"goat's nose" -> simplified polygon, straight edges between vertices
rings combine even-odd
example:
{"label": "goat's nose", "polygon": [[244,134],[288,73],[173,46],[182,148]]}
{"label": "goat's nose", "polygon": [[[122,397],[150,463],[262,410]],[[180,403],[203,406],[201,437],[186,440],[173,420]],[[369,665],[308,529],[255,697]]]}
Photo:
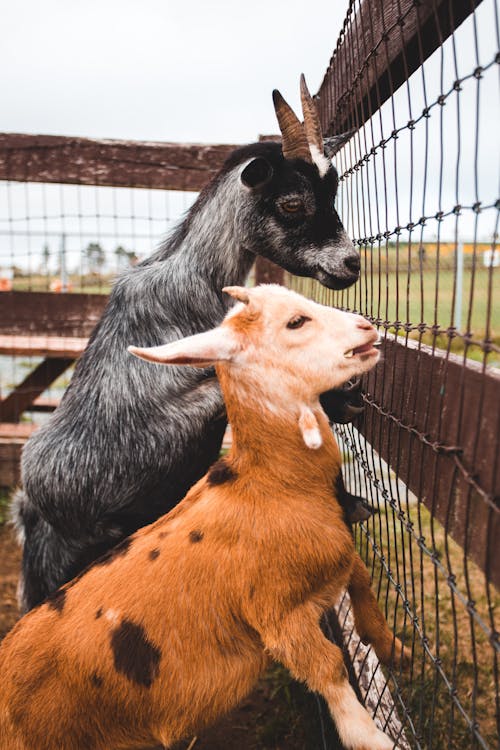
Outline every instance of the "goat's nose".
{"label": "goat's nose", "polygon": [[348,270],[355,274],[359,274],[360,270],[360,257],[356,252],[347,256],[344,260],[345,265],[347,266]]}
{"label": "goat's nose", "polygon": [[356,327],[365,330],[371,330],[373,327],[371,323],[365,319],[361,317],[358,317],[356,321]]}

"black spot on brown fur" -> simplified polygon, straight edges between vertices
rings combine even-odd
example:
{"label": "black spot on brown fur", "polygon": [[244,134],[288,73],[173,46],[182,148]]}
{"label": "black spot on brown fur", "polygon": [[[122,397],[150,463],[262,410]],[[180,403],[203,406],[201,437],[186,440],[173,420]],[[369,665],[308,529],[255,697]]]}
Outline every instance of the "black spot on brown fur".
{"label": "black spot on brown fur", "polygon": [[115,669],[126,676],[132,682],[149,688],[159,673],[159,664],[161,657],[161,650],[148,639],[143,627],[135,624],[128,620],[124,619],[119,627],[113,630],[111,634],[111,647],[113,655]]}
{"label": "black spot on brown fur", "polygon": [[96,566],[103,565],[107,565],[111,563],[116,557],[120,556],[124,556],[127,552],[132,542],[132,538],[127,537],[114,547],[109,550],[96,560],[91,567]]}
{"label": "black spot on brown fur", "polygon": [[189,537],[191,543],[196,543],[201,542],[204,536],[203,532],[199,530],[194,530],[190,532]]}
{"label": "black spot on brown fur", "polygon": [[249,598],[252,600],[255,594],[255,587],[252,585],[251,584],[249,591]]}
{"label": "black spot on brown fur", "polygon": [[97,672],[93,672],[90,678],[91,683],[96,687],[101,687],[103,683],[103,679],[102,678]]}
{"label": "black spot on brown fur", "polygon": [[103,614],[103,610],[101,606],[96,612],[95,615],[95,619],[99,619],[102,615]]}
{"label": "black spot on brown fur", "polygon": [[170,532],[166,531],[161,531],[158,536],[159,539],[162,539],[168,536]]}
{"label": "black spot on brown fur", "polygon": [[49,607],[54,610],[60,613],[63,611],[65,603],[66,593],[66,589],[58,589],[47,597],[46,601]]}
{"label": "black spot on brown fur", "polygon": [[209,485],[214,486],[220,485],[228,482],[233,481],[237,478],[237,474],[228,463],[225,459],[219,459],[210,469],[208,473],[207,481]]}
{"label": "black spot on brown fur", "polygon": [[160,554],[160,550],[156,548],[154,549],[152,549],[149,553],[149,559],[153,561],[153,560],[157,559]]}

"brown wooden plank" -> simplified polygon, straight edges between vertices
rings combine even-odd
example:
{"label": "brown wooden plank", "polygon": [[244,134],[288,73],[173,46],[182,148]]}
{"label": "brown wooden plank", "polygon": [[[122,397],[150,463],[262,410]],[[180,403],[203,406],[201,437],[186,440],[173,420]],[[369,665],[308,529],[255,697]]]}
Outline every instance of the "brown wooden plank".
{"label": "brown wooden plank", "polygon": [[39,425],[28,423],[10,423],[0,422],[0,441],[13,441],[22,442],[27,440],[36,429],[38,429]]}
{"label": "brown wooden plank", "polygon": [[58,406],[60,402],[60,399],[56,398],[41,397],[35,399],[30,405],[28,410],[38,412],[53,412]]}
{"label": "brown wooden plank", "polygon": [[73,137],[3,133],[0,137],[0,179],[6,180],[95,185],[198,191],[218,172],[228,155],[239,146],[224,144],[194,144],[128,141],[122,140],[101,140]]}
{"label": "brown wooden plank", "polygon": [[65,357],[73,360],[79,357],[85,349],[88,339],[81,337],[65,337],[43,336],[30,335],[26,336],[13,335],[0,335],[0,355],[24,356]]}
{"label": "brown wooden plank", "polygon": [[284,284],[284,270],[273,262],[261,256],[258,256],[255,264],[255,284],[266,284],[271,283],[280,284]]}
{"label": "brown wooden plank", "polygon": [[480,364],[431,348],[410,340],[407,347],[389,337],[384,344],[382,363],[368,375],[366,388],[368,404],[360,429],[368,441],[404,482],[481,568],[495,585],[500,587],[500,546],[497,541],[500,537],[500,467],[496,454],[500,421],[500,371],[489,368],[484,370]]}
{"label": "brown wooden plank", "polygon": [[4,400],[0,402],[0,421],[5,422],[17,422],[23,413],[74,361],[74,357],[51,357],[43,360]]}
{"label": "brown wooden plank", "polygon": [[341,43],[334,52],[316,98],[319,108],[323,132],[330,135],[341,133],[353,127],[360,127],[391,95],[450,35],[471,13],[482,0],[421,0],[417,3],[413,0],[363,0],[359,10],[345,30]]}
{"label": "brown wooden plank", "polygon": [[24,441],[17,440],[15,441],[0,439],[0,487],[5,488],[12,488],[20,481],[20,459]]}
{"label": "brown wooden plank", "polygon": [[43,335],[73,337],[88,337],[101,316],[108,299],[107,295],[78,293],[57,294],[49,292],[2,292],[0,296],[0,335]]}

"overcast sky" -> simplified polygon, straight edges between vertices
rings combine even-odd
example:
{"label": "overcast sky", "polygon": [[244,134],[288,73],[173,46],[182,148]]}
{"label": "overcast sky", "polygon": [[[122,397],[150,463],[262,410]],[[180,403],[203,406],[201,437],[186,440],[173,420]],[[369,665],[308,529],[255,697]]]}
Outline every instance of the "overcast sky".
{"label": "overcast sky", "polygon": [[[0,47],[0,131],[183,142],[243,143],[255,140],[259,134],[278,132],[270,92],[278,87],[292,106],[299,112],[299,74],[304,71],[312,93],[317,91],[336,43],[349,0],[254,0],[245,3],[226,0],[85,0],[0,0],[3,32]],[[147,255],[174,220],[187,208],[194,196],[170,194],[168,208],[162,191],[139,191],[13,184],[7,189],[0,184],[0,264],[31,265],[30,255],[38,261],[43,244],[49,244],[55,260],[61,233],[66,231],[70,251],[77,259],[88,242],[98,239],[111,254],[118,241]],[[396,216],[394,140],[387,147],[387,199],[379,197],[378,208],[386,223],[381,226],[359,226],[342,203],[343,220],[352,237],[368,236],[436,212],[440,204],[446,212],[456,204],[456,156],[460,153],[460,188],[457,202],[470,206],[479,198],[484,205],[495,203],[498,187],[498,123],[500,118],[497,75],[494,65],[481,80],[479,149],[477,157],[478,194],[476,198],[475,158],[476,80],[468,79],[461,94],[461,138],[458,142],[455,94],[444,108],[444,159],[440,177],[439,110],[435,109],[431,119],[425,206],[421,202],[426,128],[421,124],[415,131],[413,177],[415,184],[413,206],[409,208],[410,183],[409,130],[403,131],[397,143],[398,200],[402,214]],[[392,106],[398,128],[420,113],[424,105],[421,73],[412,77],[411,98],[403,86],[374,119],[375,132],[382,121],[385,136],[392,131]],[[425,64],[428,101],[435,101],[441,89],[449,89],[455,77],[453,51],[450,40]],[[484,0],[476,12],[480,64],[492,62],[498,45],[495,35],[495,0]],[[476,65],[472,17],[459,30],[455,37],[460,77],[470,74]],[[477,227],[472,211],[463,215],[460,233],[468,241],[474,236],[487,241],[495,227],[496,211],[482,213]],[[442,227],[442,237],[453,240],[455,223],[453,215]],[[370,181],[383,170],[380,151],[371,164]],[[85,222],[60,218],[83,212],[89,215]],[[121,224],[111,226],[117,200]],[[37,224],[33,217],[44,214],[54,218]],[[431,221],[425,231],[434,238],[437,228]],[[142,215],[149,218],[132,222],[130,217]],[[441,55],[445,76],[441,84]]]}
{"label": "overcast sky", "polygon": [[260,132],[277,132],[270,91],[277,86],[294,106],[298,105],[299,74],[304,71],[312,91],[317,91],[335,45],[348,3],[344,0],[315,0],[309,4],[292,0],[253,0],[239,3],[232,0],[85,0],[26,0],[17,2],[2,0],[2,42],[0,48],[0,98],[2,111],[0,129],[4,131],[172,141],[243,142],[254,140]]}

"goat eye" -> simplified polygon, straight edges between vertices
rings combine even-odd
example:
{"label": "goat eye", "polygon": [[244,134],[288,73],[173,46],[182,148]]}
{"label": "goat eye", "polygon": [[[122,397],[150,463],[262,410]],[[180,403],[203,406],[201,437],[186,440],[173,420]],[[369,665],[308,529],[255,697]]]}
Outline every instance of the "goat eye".
{"label": "goat eye", "polygon": [[295,199],[285,201],[281,204],[281,208],[288,213],[297,213],[303,208],[303,204],[301,200]]}
{"label": "goat eye", "polygon": [[298,315],[288,321],[286,328],[294,330],[300,328],[307,322],[312,320],[306,316]]}

